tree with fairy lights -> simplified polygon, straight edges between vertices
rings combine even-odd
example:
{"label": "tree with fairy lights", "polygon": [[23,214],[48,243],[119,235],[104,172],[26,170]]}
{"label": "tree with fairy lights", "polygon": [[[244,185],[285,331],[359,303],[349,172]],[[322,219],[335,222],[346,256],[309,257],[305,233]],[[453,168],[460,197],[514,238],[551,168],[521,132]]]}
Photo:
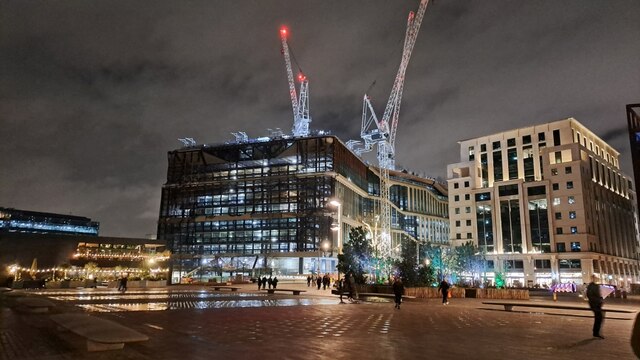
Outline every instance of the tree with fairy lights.
{"label": "tree with fairy lights", "polygon": [[337,267],[338,271],[345,274],[353,273],[355,280],[357,284],[365,284],[367,277],[366,275],[369,271],[371,266],[372,252],[372,247],[370,241],[366,236],[366,232],[363,227],[357,227],[351,229],[349,233],[349,239],[345,242],[342,253],[338,255],[338,263]]}

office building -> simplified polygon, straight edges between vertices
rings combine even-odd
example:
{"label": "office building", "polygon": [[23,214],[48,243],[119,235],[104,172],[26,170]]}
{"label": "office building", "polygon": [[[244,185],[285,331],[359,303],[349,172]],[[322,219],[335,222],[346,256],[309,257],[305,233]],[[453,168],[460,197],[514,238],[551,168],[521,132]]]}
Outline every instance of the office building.
{"label": "office building", "polygon": [[[376,168],[367,165],[333,135],[289,138],[285,136],[240,141],[221,145],[191,145],[169,152],[167,182],[163,185],[157,238],[165,241],[172,253],[171,270],[174,283],[190,277],[206,280],[240,273],[248,275],[273,274],[280,276],[316,273],[335,272],[338,252],[346,240],[350,229],[367,223],[375,228],[376,210],[379,206],[379,181]],[[391,174],[391,196],[393,205],[392,238],[396,246],[401,240],[445,244],[448,239],[447,200],[445,187],[433,180],[394,170]]]}
{"label": "office building", "polygon": [[549,286],[554,283],[573,282],[579,284],[588,282],[592,274],[598,275],[603,282],[624,286],[640,281],[638,230],[636,216],[635,195],[631,179],[621,172],[618,152],[575,119],[569,119],[512,130],[472,139],[460,141],[460,162],[448,166],[449,207],[451,224],[450,238],[454,246],[472,240],[479,248],[485,263],[483,273],[492,281],[498,272],[504,274],[508,285],[521,286]]}
{"label": "office building", "polygon": [[28,233],[51,234],[76,235],[98,236],[99,230],[99,223],[85,217],[69,215],[50,213],[22,210],[10,208],[0,208],[0,232],[11,233]]}

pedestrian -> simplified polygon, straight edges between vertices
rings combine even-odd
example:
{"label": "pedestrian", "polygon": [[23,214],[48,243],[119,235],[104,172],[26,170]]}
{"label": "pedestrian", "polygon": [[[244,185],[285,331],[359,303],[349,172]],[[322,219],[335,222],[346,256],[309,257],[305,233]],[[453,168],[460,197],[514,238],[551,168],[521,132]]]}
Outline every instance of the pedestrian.
{"label": "pedestrian", "polygon": [[337,282],[337,290],[339,294],[340,302],[340,304],[344,304],[345,303],[343,300],[344,283],[344,279],[339,279]]}
{"label": "pedestrian", "polygon": [[265,288],[266,290],[267,280],[266,276],[263,276],[262,281],[262,287],[263,291]]}
{"label": "pedestrian", "polygon": [[273,280],[271,276],[270,274],[270,276],[267,280],[268,286],[270,290],[272,288]]}
{"label": "pedestrian", "polygon": [[328,274],[325,274],[323,277],[322,281],[323,289],[323,291],[324,289],[325,291],[328,286],[329,278],[328,279]]}
{"label": "pedestrian", "polygon": [[261,283],[261,278],[259,277],[257,278],[258,290],[262,289],[261,288],[262,282]]}
{"label": "pedestrian", "polygon": [[349,300],[352,301],[357,301],[358,299],[358,294],[355,281],[355,277],[354,276],[351,272],[348,278],[349,294]]}
{"label": "pedestrian", "polygon": [[396,309],[400,309],[400,305],[402,301],[402,296],[404,293],[404,286],[400,278],[401,277],[396,277],[394,282],[392,286],[395,297],[395,307]]}
{"label": "pedestrian", "polygon": [[319,275],[316,280],[317,290],[320,290],[320,288],[322,284],[322,279]]}
{"label": "pedestrian", "polygon": [[307,286],[310,287],[311,285],[311,281],[312,279],[310,275],[308,276],[307,277]]}
{"label": "pedestrian", "polygon": [[439,292],[440,290],[442,294],[442,304],[444,305],[449,305],[448,296],[450,286],[447,281],[443,278],[438,288]]}
{"label": "pedestrian", "polygon": [[273,289],[276,289],[277,288],[277,284],[279,280],[278,281],[277,277],[274,277],[272,281]]}
{"label": "pedestrian", "polygon": [[121,281],[121,291],[124,292],[128,289],[127,288],[128,275],[125,274],[122,278]]}
{"label": "pedestrian", "polygon": [[594,314],[594,323],[593,327],[592,332],[593,337],[604,339],[604,338],[600,333],[601,326],[603,321],[603,310],[602,312],[603,299],[600,292],[600,286],[596,282],[596,276],[592,274],[592,281],[588,284],[587,289],[587,296],[589,303],[589,305]]}

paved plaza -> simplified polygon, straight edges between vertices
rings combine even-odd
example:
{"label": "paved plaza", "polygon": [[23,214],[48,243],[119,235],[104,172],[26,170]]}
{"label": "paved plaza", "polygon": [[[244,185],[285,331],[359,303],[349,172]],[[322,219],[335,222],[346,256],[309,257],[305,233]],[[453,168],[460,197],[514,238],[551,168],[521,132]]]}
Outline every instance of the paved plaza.
{"label": "paved plaza", "polygon": [[[95,353],[87,352],[83,340],[75,335],[58,331],[47,314],[29,314],[16,311],[12,297],[5,296],[0,302],[0,359],[292,359],[621,359],[634,359],[629,343],[633,315],[609,314],[603,328],[604,341],[591,338],[592,317],[590,312],[536,309],[505,312],[502,307],[483,305],[479,299],[452,299],[451,304],[445,307],[435,300],[405,302],[400,310],[395,310],[393,304],[383,299],[355,304],[338,304],[338,298],[327,291],[311,289],[302,284],[281,284],[285,288],[295,287],[310,290],[300,296],[288,295],[269,295],[245,284],[239,292],[217,291],[202,287],[186,286],[142,290],[131,289],[124,294],[108,289],[26,291],[31,296],[45,296],[57,304],[52,313],[83,312],[114,321],[147,335],[151,340],[126,345],[124,349]],[[609,305],[616,308],[638,310],[638,300],[630,300]],[[533,299],[541,303],[548,300]]]}

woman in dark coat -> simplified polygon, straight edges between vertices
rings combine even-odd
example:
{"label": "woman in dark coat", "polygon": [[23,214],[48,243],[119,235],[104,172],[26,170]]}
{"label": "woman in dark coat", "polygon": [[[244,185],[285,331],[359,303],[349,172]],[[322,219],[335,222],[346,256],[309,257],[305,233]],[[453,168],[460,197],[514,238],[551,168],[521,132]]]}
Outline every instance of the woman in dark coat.
{"label": "woman in dark coat", "polygon": [[404,286],[400,278],[396,277],[394,282],[392,286],[395,297],[395,307],[396,309],[400,309],[400,305],[402,300],[402,296],[404,293]]}

